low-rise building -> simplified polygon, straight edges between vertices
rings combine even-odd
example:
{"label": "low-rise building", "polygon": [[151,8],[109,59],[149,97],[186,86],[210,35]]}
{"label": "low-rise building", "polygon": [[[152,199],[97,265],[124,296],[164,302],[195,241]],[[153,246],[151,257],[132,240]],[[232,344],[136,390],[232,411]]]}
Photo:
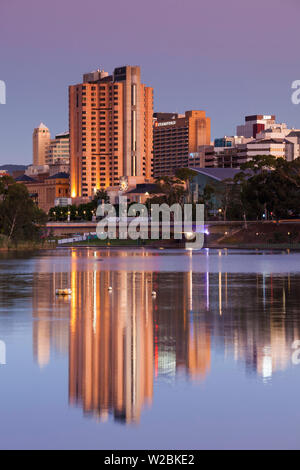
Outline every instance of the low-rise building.
{"label": "low-rise building", "polygon": [[214,187],[215,191],[211,198],[210,204],[210,208],[211,212],[217,214],[219,210],[223,205],[222,199],[224,194],[226,190],[226,186],[231,183],[234,178],[240,171],[239,169],[227,168],[192,168],[197,174],[194,176],[190,185],[191,201],[198,202],[201,197],[204,193],[205,187],[208,185]]}
{"label": "low-rise building", "polygon": [[40,175],[44,175],[49,174],[49,165],[43,164],[45,165],[31,165],[25,170],[25,174],[30,177],[33,178],[35,178]]}
{"label": "low-rise building", "polygon": [[145,203],[148,198],[150,194],[156,187],[155,183],[153,178],[146,179],[142,177],[121,177],[119,186],[112,186],[107,188],[107,193],[111,204],[119,204],[121,196],[126,197],[128,202],[134,202]]}
{"label": "low-rise building", "polygon": [[59,173],[52,176],[46,175],[42,178],[33,178],[25,174],[17,179],[16,177],[16,182],[22,184],[26,185],[27,188],[30,195],[39,207],[47,213],[55,204],[55,200],[58,198],[70,198],[70,193],[69,174],[65,173]]}
{"label": "low-rise building", "polygon": [[68,163],[63,163],[62,161],[54,164],[49,165],[49,176],[53,176],[58,173],[65,173],[69,174],[70,172],[70,164]]}

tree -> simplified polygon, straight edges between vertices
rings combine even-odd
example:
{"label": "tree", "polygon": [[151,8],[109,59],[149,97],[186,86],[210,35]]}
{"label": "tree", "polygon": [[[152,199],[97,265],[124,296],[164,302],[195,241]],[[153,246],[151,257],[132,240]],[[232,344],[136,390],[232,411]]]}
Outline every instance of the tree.
{"label": "tree", "polygon": [[104,203],[109,203],[110,200],[108,194],[104,189],[99,189],[101,190],[98,190],[92,202],[95,209],[97,209],[98,205],[101,204],[102,201],[104,201]]}
{"label": "tree", "polygon": [[[241,172],[234,179],[235,189],[240,196],[240,206],[241,212],[240,216],[250,220],[261,220],[264,214],[275,219],[299,216],[300,212],[300,159],[290,162],[283,159],[267,156],[255,156],[252,161],[248,162],[241,167]],[[236,200],[231,199],[230,204],[231,207],[236,206]]]}
{"label": "tree", "polygon": [[68,220],[68,216],[70,213],[70,220],[73,220],[80,219],[79,214],[77,208],[78,207],[74,205],[71,205],[67,206],[58,206],[54,207],[49,210],[48,215],[49,220],[54,221],[66,221]]}
{"label": "tree", "polygon": [[8,238],[8,240],[17,243],[21,241],[37,241],[41,238],[42,232],[47,220],[47,216],[42,210],[37,207],[30,197],[26,186],[21,184],[15,183],[10,177],[5,177],[0,179],[0,232]]}
{"label": "tree", "polygon": [[252,160],[245,163],[241,165],[241,170],[245,172],[245,171],[250,170],[252,174],[253,173],[256,174],[260,173],[264,171],[269,171],[273,169],[276,169],[278,165],[280,162],[284,162],[285,160],[281,158],[279,159],[271,155],[257,155],[252,158]]}
{"label": "tree", "polygon": [[156,179],[156,183],[158,188],[157,192],[163,195],[159,197],[155,196],[149,200],[151,204],[154,201],[160,200],[166,203],[171,206],[175,203],[183,204],[184,198],[187,194],[183,181],[177,178],[168,176],[161,176]]}
{"label": "tree", "polygon": [[197,172],[189,168],[181,168],[176,170],[175,175],[177,179],[182,181],[185,182],[186,186],[187,196],[188,202],[190,202],[191,196],[190,186],[192,181],[195,176],[197,176]]}
{"label": "tree", "polygon": [[212,208],[212,199],[216,191],[216,187],[210,184],[206,184],[206,185],[203,190],[203,192],[199,197],[199,203],[204,205],[205,209],[205,218],[207,221],[209,217],[209,213]]}

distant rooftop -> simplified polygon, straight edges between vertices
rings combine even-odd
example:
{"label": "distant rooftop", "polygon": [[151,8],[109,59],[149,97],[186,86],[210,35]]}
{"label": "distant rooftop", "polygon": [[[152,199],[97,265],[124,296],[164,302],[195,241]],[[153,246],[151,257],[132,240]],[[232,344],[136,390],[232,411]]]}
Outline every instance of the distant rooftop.
{"label": "distant rooftop", "polygon": [[128,191],[127,194],[138,194],[153,193],[157,193],[158,191],[158,186],[155,184],[147,183],[149,184],[137,184],[136,188],[133,189]]}
{"label": "distant rooftop", "polygon": [[68,138],[69,136],[69,131],[66,131],[66,132],[58,134],[57,133],[55,137],[56,139],[63,138]]}
{"label": "distant rooftop", "polygon": [[53,175],[46,179],[69,179],[69,174],[65,172],[60,172],[58,173]]}
{"label": "distant rooftop", "polygon": [[36,180],[24,174],[23,175],[16,178],[15,181],[18,182],[37,182]]}
{"label": "distant rooftop", "polygon": [[45,125],[41,122],[39,126],[38,127],[38,128],[47,129],[48,130],[47,126]]}
{"label": "distant rooftop", "polygon": [[248,143],[250,145],[257,143],[262,144],[273,144],[271,143],[280,144],[284,141],[284,138],[268,138],[266,139],[257,139]]}
{"label": "distant rooftop", "polygon": [[196,172],[204,175],[214,179],[218,181],[222,181],[226,179],[233,179],[237,174],[241,172],[241,170],[239,169],[227,168],[190,168]]}
{"label": "distant rooftop", "polygon": [[286,136],[289,137],[296,137],[300,138],[300,130],[293,130]]}

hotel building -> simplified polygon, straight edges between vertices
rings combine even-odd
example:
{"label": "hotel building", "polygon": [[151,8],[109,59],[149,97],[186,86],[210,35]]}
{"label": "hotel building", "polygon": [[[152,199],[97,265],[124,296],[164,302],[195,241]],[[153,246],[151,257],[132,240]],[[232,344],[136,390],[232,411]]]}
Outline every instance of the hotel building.
{"label": "hotel building", "polygon": [[164,175],[173,175],[176,169],[184,167],[198,167],[203,166],[203,153],[200,148],[210,144],[211,132],[211,125],[210,118],[206,117],[205,111],[199,111],[193,110],[187,112],[183,115],[167,113],[154,113],[153,143],[153,176],[156,177]]}
{"label": "hotel building", "polygon": [[152,149],[153,89],[141,83],[140,66],[125,66],[115,69],[112,75],[100,70],[84,75],[83,83],[69,87],[69,111],[71,192],[72,198],[83,197],[90,197],[99,189],[118,185],[120,177],[135,178],[138,183],[142,183],[145,179],[151,177],[152,167]]}

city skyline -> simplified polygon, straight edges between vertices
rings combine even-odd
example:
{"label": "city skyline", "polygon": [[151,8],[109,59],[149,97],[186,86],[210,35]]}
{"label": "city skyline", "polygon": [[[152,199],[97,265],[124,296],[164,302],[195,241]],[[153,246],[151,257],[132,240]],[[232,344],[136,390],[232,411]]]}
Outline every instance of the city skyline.
{"label": "city skyline", "polygon": [[[107,70],[127,63],[140,65],[142,69],[142,80],[154,88],[154,111],[159,112],[182,112],[187,109],[205,109],[212,120],[212,137],[234,134],[236,126],[245,115],[259,113],[277,114],[279,122],[287,122],[290,127],[298,127],[299,108],[291,102],[291,84],[300,77],[295,59],[298,35],[296,22],[299,7],[295,1],[284,2],[267,0],[256,9],[258,2],[242,6],[232,0],[223,5],[213,1],[208,5],[189,0],[189,7],[165,0],[157,11],[158,1],[153,3],[154,8],[148,11],[144,3],[132,0],[124,5],[117,1],[117,8],[105,4],[106,17],[113,19],[101,25],[102,39],[99,44],[96,23],[104,5],[93,0],[88,1],[83,12],[68,9],[69,1],[59,2],[54,0],[46,19],[34,0],[25,3],[17,2],[19,15],[14,20],[14,29],[10,28],[14,5],[3,2],[1,14],[3,22],[1,26],[0,79],[6,82],[8,102],[0,107],[0,164],[30,164],[32,151],[31,132],[42,120],[56,134],[68,129],[68,85],[79,81],[82,73],[102,67]],[[280,24],[283,4],[291,26],[283,32]],[[79,38],[77,33],[81,23],[90,25]],[[134,17],[143,14],[147,20],[135,25]],[[213,23],[214,35],[210,34]],[[236,68],[237,57],[240,64]]]}
{"label": "city skyline", "polygon": [[0,0],[0,430],[2,450],[99,450],[101,463],[134,467],[144,465],[199,465],[202,450],[295,450],[300,448],[299,408],[300,364],[300,73],[298,58],[300,1],[293,0],[211,1],[197,0],[84,0],[51,0],[47,5],[37,0]]}

